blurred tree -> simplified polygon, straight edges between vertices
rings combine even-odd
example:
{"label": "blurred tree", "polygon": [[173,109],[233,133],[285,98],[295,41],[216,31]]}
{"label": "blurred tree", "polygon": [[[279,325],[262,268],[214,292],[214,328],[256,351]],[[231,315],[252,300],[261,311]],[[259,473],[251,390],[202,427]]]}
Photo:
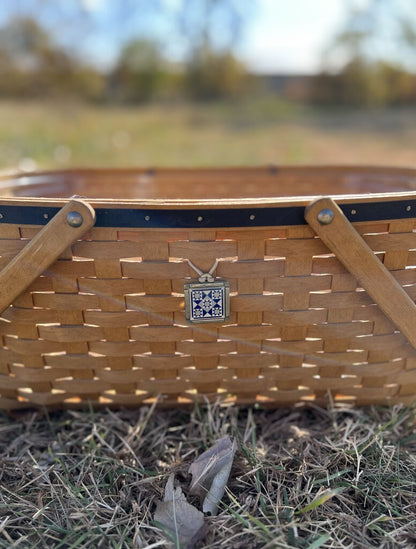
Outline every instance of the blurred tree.
{"label": "blurred tree", "polygon": [[1,29],[0,38],[0,50],[3,56],[6,56],[11,64],[20,69],[25,70],[35,70],[42,61],[43,55],[53,49],[49,35],[34,19],[27,17],[21,18],[13,18],[7,25]]}
{"label": "blurred tree", "polygon": [[203,100],[211,100],[235,97],[244,93],[249,83],[249,76],[246,69],[242,63],[238,61],[231,51],[217,52],[205,48],[195,52],[194,57],[190,59],[187,65],[185,84],[185,88],[188,95],[194,99]]}
{"label": "blurred tree", "polygon": [[384,62],[370,62],[358,57],[350,61],[342,70],[337,73],[322,72],[315,77],[311,93],[312,101],[321,104],[331,104],[348,105],[360,107],[394,106],[416,104],[416,75],[394,65]]}
{"label": "blurred tree", "polygon": [[[77,92],[89,98],[98,98],[103,93],[103,80],[99,71],[85,65],[85,56],[89,54],[109,73],[107,98],[128,101],[146,101],[155,97],[176,94],[181,85],[189,97],[199,98],[233,96],[245,86],[245,69],[233,54],[233,49],[242,35],[243,28],[258,0],[153,0],[149,3],[144,0],[72,0],[68,2],[52,0],[23,0],[6,3],[1,13],[3,19],[8,21],[2,30],[3,41],[0,45],[0,70],[2,75],[13,76],[0,84],[0,94],[9,93],[10,86],[16,91],[15,95],[26,96]],[[96,35],[104,33],[112,43],[125,42],[112,70],[105,58],[106,48],[88,50]],[[172,56],[181,59],[182,77],[178,73],[178,64],[167,63],[166,57]]]}
{"label": "blurred tree", "polygon": [[385,62],[380,62],[377,66],[380,80],[384,83],[386,94],[385,103],[392,105],[403,105],[416,104],[416,75],[404,70],[396,65]]}
{"label": "blurred tree", "polygon": [[[249,5],[254,6],[255,2],[244,0],[180,0],[174,3],[169,2],[170,15],[174,31],[180,38],[182,50],[184,75],[180,78],[177,66],[174,70],[162,56],[163,45],[150,40],[136,39],[129,41],[123,48],[110,79],[110,96],[129,101],[144,101],[157,97],[177,95],[181,86],[186,96],[196,99],[211,99],[234,96],[243,91],[247,82],[247,75],[243,64],[237,60],[231,50],[240,36],[247,16],[251,11],[243,9]],[[166,9],[167,1],[162,7]]]}
{"label": "blurred tree", "polygon": [[407,65],[409,70],[416,70],[416,58],[415,54],[416,40],[416,13],[415,4],[413,0],[371,0],[365,3],[354,0],[349,0],[350,9],[342,28],[336,35],[324,56],[324,63],[326,67],[335,69],[357,58],[362,58],[369,62],[388,61],[393,65],[398,64]]}
{"label": "blurred tree", "polygon": [[162,55],[160,46],[156,42],[140,39],[135,39],[126,43],[122,49],[115,67],[111,72],[109,78],[109,94],[110,98],[125,102],[137,102],[148,101],[163,94],[163,87],[167,80],[167,70],[166,63]]}
{"label": "blurred tree", "polygon": [[182,35],[187,42],[188,56],[193,58],[194,52],[212,50],[231,51],[241,37],[245,24],[253,13],[256,5],[256,0],[180,0],[177,4],[177,18],[180,31]]}
{"label": "blurred tree", "polygon": [[242,62],[237,59],[233,51],[241,36],[245,24],[255,8],[256,2],[244,0],[182,0],[179,14],[179,24],[188,43],[187,47],[185,88],[188,95],[193,98],[207,100],[231,97],[243,94],[249,83],[248,73]]}
{"label": "blurred tree", "polygon": [[12,19],[0,32],[0,95],[26,98],[33,97],[46,97],[68,95],[98,99],[104,88],[104,80],[98,72],[89,67],[83,65],[69,54],[54,44],[50,35],[37,21],[28,17]]}
{"label": "blurred tree", "polygon": [[338,83],[338,95],[340,103],[356,106],[364,106],[366,107],[377,106],[385,104],[387,97],[387,90],[381,74],[377,66],[358,56],[348,63],[339,74]]}
{"label": "blurred tree", "polygon": [[343,29],[336,36],[324,58],[324,71],[317,76],[312,94],[314,101],[364,106],[391,105],[416,103],[416,78],[414,74],[416,67],[416,12],[413,2],[405,0],[399,0],[393,3],[388,0],[371,0],[366,4],[350,2],[351,8]]}

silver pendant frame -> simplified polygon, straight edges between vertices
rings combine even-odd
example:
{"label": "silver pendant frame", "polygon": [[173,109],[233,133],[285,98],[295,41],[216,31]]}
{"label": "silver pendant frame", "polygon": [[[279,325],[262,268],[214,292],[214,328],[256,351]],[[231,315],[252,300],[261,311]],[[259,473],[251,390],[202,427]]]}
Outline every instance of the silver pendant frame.
{"label": "silver pendant frame", "polygon": [[[229,281],[221,279],[216,279],[211,282],[200,282],[197,280],[192,280],[184,284],[185,310],[186,320],[191,323],[223,322],[229,319],[230,311],[230,285]],[[214,303],[215,307],[208,307],[210,301]],[[206,306],[200,306],[206,299]]]}

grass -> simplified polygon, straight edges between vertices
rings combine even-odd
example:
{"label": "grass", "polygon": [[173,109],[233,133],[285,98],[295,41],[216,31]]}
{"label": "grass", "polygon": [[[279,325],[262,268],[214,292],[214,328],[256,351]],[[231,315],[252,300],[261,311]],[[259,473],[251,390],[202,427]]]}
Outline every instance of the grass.
{"label": "grass", "polygon": [[2,416],[0,423],[0,547],[79,548],[141,548],[166,547],[165,536],[152,520],[157,500],[161,499],[168,475],[173,471],[186,493],[189,483],[187,472],[190,463],[218,438],[226,434],[237,438],[239,445],[225,496],[218,517],[208,517],[205,537],[198,546],[208,548],[369,548],[414,547],[416,542],[416,481],[415,472],[416,429],[414,410],[405,407],[336,410],[310,409],[288,409],[272,411],[209,405],[189,411],[152,409],[88,411],[30,412]]}
{"label": "grass", "polygon": [[195,166],[321,163],[358,164],[384,164],[402,166],[414,166],[416,162],[414,144],[416,136],[416,113],[413,109],[380,111],[355,111],[339,109],[325,110],[287,103],[272,97],[237,101],[233,103],[155,105],[138,107],[90,106],[75,104],[30,102],[24,103],[0,102],[0,170],[61,168],[73,166]]}

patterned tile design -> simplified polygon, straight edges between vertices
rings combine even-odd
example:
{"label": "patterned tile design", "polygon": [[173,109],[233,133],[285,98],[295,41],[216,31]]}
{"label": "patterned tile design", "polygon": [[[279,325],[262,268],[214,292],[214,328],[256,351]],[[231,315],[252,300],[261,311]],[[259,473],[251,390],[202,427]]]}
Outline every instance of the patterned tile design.
{"label": "patterned tile design", "polygon": [[185,283],[186,316],[189,322],[221,321],[225,320],[228,316],[229,307],[228,303],[229,297],[229,283],[226,281],[217,281],[210,283]]}

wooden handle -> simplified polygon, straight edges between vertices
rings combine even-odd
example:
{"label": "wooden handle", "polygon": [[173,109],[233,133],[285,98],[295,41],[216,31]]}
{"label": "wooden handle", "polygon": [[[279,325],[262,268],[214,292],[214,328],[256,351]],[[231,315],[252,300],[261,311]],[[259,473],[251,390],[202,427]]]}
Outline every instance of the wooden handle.
{"label": "wooden handle", "polygon": [[91,228],[95,222],[95,211],[87,202],[73,198],[69,203],[62,208],[9,263],[0,273],[0,313],[4,311],[37,277],[57,259],[66,248]]}
{"label": "wooden handle", "polygon": [[322,198],[315,201],[305,209],[305,219],[325,244],[337,257],[350,273],[354,275],[362,286],[386,315],[403,334],[415,349],[416,347],[416,305],[373,252],[354,228],[341,210],[331,198]]}

